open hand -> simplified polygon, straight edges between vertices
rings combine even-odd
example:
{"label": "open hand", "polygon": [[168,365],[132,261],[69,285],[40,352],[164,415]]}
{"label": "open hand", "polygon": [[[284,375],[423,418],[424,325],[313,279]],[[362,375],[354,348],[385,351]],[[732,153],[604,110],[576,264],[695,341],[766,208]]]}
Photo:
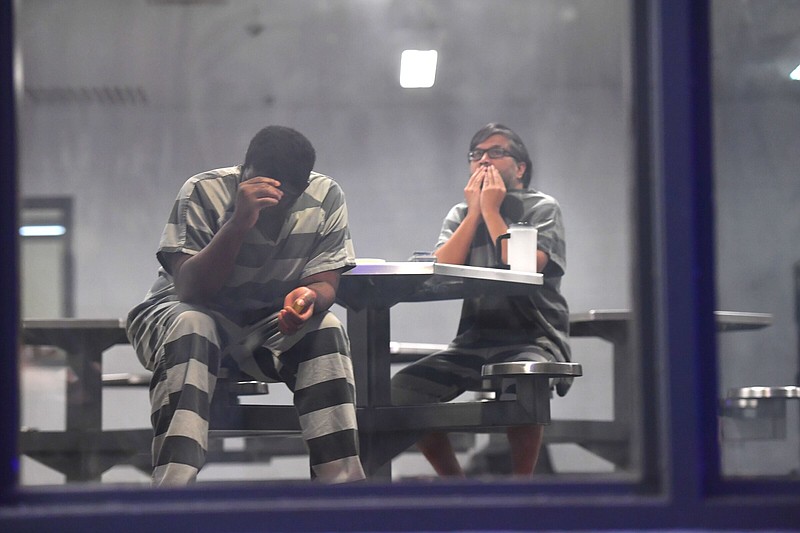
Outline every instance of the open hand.
{"label": "open hand", "polygon": [[279,313],[279,325],[280,331],[286,335],[290,335],[298,331],[307,320],[313,315],[314,309],[314,305],[317,295],[313,290],[305,286],[301,286],[290,292],[284,299],[284,307]]}

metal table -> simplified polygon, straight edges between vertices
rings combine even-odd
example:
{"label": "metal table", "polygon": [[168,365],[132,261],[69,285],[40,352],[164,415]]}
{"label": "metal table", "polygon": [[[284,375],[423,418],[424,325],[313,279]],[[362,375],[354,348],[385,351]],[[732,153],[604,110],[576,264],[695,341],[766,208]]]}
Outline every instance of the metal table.
{"label": "metal table", "polygon": [[[411,445],[424,431],[432,428],[449,430],[502,427],[507,422],[549,422],[549,396],[532,407],[510,402],[502,402],[395,407],[390,403],[390,308],[397,303],[458,299],[491,291],[495,294],[523,294],[542,282],[542,275],[485,268],[408,262],[360,265],[342,276],[337,300],[347,311],[358,398],[357,404],[363,461],[369,475],[390,476],[390,460]],[[113,345],[128,343],[123,321],[116,319],[55,319],[51,320],[24,320],[22,330],[22,344],[51,345],[66,350],[68,371],[65,431],[22,430],[19,451],[67,475],[67,481],[98,480],[105,470],[149,449],[152,429],[102,431],[102,354]],[[295,430],[297,423],[292,406],[266,406],[248,405],[239,407],[238,420],[253,431],[276,431],[276,427]],[[227,431],[230,420],[226,418],[220,427]]]}
{"label": "metal table", "polygon": [[[636,361],[633,356],[629,331],[632,325],[633,312],[624,310],[591,310],[570,315],[570,337],[597,337],[611,343],[613,347],[613,380],[614,386],[613,399],[614,421],[557,421],[545,433],[545,442],[567,442],[576,443],[622,468],[639,466],[634,459],[637,447],[637,432],[632,430],[635,417],[635,410],[639,404],[636,384],[639,380]],[[770,326],[773,318],[771,314],[751,312],[715,311],[715,315],[718,332],[729,332],[755,330]]]}
{"label": "metal table", "polygon": [[384,263],[360,265],[342,276],[336,302],[347,309],[347,325],[355,374],[362,462],[369,477],[391,478],[391,459],[412,445],[426,431],[433,429],[452,431],[503,428],[512,423],[549,423],[549,390],[536,407],[547,411],[530,412],[531,408],[512,402],[466,402],[413,406],[392,406],[390,395],[390,309],[397,303],[459,299],[486,294],[525,294],[542,284],[543,275],[504,270],[421,262],[413,263]]}
{"label": "metal table", "polygon": [[67,481],[99,480],[102,472],[148,449],[152,434],[150,429],[102,431],[102,354],[113,345],[128,343],[123,321],[118,319],[42,319],[23,321],[21,332],[21,344],[54,346],[66,351],[67,376],[66,383],[66,431],[41,431],[25,428],[19,434],[19,446],[21,452],[66,475]]}

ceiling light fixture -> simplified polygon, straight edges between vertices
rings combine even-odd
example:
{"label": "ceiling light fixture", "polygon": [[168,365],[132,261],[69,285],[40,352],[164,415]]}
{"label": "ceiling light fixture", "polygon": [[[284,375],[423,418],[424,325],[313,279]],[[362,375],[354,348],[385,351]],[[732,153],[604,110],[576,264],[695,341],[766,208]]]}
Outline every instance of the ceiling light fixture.
{"label": "ceiling light fixture", "polygon": [[404,50],[401,55],[400,82],[401,87],[406,88],[429,88],[434,85],[438,55],[437,50]]}
{"label": "ceiling light fixture", "polygon": [[64,235],[66,232],[66,228],[61,225],[28,225],[19,227],[19,235],[25,237],[51,237]]}
{"label": "ceiling light fixture", "polygon": [[800,65],[798,65],[789,75],[790,78],[797,81],[800,81]]}

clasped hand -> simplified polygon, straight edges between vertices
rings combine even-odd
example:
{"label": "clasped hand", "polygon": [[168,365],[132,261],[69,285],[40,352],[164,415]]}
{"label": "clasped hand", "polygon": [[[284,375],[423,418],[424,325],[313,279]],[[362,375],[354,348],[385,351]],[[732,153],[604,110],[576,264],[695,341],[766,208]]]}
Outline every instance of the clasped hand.
{"label": "clasped hand", "polygon": [[490,213],[498,213],[507,191],[502,177],[495,167],[491,165],[480,165],[470,177],[467,185],[464,190],[465,199],[467,203],[468,213],[478,213],[484,216]]}

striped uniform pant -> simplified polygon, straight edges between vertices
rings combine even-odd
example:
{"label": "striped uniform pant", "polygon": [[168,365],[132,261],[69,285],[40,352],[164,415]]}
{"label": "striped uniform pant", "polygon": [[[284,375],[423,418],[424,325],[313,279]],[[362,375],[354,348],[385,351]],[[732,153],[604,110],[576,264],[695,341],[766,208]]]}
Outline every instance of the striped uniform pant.
{"label": "striped uniform pant", "polygon": [[184,485],[194,482],[204,462],[208,445],[209,409],[220,367],[234,364],[242,372],[256,379],[277,379],[286,383],[294,393],[293,400],[299,416],[302,436],[307,446],[313,475],[322,482],[356,481],[365,477],[358,455],[358,440],[354,401],[355,389],[347,335],[340,321],[330,312],[316,314],[295,334],[281,338],[278,343],[249,352],[224,350],[233,343],[242,341],[243,329],[220,314],[202,307],[173,301],[155,305],[128,318],[128,335],[141,361],[153,374],[150,387],[151,421],[154,431],[152,449],[154,485]]}

